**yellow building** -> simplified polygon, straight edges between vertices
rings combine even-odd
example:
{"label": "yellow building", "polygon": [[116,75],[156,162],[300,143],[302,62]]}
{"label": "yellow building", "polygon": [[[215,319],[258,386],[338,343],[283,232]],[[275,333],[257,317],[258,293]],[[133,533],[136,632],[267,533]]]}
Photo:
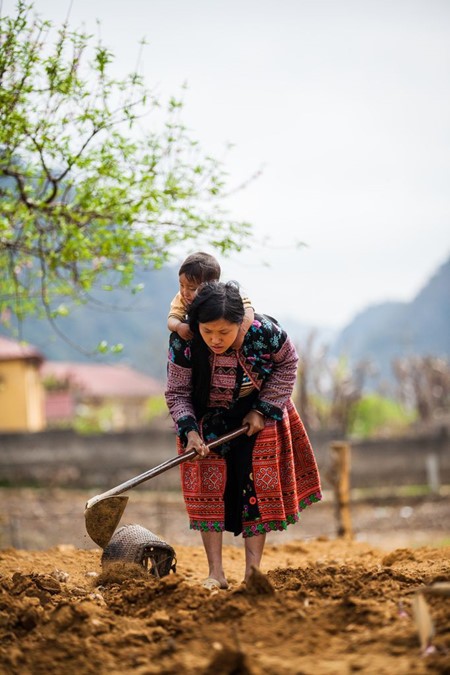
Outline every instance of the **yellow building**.
{"label": "yellow building", "polygon": [[44,407],[44,391],[39,371],[43,358],[39,351],[30,345],[26,346],[18,342],[0,336],[0,432],[34,432],[43,430],[46,425]]}

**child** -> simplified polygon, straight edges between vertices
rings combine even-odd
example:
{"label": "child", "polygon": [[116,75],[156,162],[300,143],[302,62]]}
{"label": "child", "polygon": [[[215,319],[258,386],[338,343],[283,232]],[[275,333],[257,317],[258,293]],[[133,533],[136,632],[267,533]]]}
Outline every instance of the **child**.
{"label": "child", "polygon": [[[212,255],[202,252],[198,252],[188,256],[182,264],[179,270],[179,278],[180,290],[171,302],[168,318],[168,329],[172,332],[176,332],[183,340],[188,340],[193,337],[186,319],[187,310],[194,298],[200,285],[207,281],[220,281],[221,269],[219,263]],[[245,315],[238,335],[232,346],[233,349],[239,349],[242,345],[243,340],[254,319],[254,311],[249,298],[242,297],[245,310]]]}

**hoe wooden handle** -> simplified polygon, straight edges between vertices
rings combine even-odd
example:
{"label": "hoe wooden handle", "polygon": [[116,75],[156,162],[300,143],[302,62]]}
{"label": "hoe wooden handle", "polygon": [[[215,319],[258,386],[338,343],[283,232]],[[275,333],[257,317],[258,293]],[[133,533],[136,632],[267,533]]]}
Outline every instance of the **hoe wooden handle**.
{"label": "hoe wooden handle", "polygon": [[[88,509],[101,500],[107,497],[119,495],[136,486],[170,469],[194,458],[198,454],[194,449],[169,459],[157,466],[144,472],[136,477],[132,478],[117,486],[112,488],[106,492],[91,498],[86,505],[86,509]],[[227,434],[221,436],[207,444],[208,449],[212,449],[224,443],[232,440],[245,433],[250,425],[246,424]]]}

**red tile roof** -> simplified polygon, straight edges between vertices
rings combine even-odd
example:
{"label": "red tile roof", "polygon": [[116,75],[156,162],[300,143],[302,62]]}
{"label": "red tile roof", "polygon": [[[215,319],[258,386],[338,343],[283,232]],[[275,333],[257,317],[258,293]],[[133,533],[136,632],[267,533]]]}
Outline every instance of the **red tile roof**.
{"label": "red tile roof", "polygon": [[127,366],[121,365],[114,366],[99,364],[88,364],[72,362],[58,362],[46,361],[41,368],[41,374],[43,378],[52,378],[61,382],[68,382],[71,387],[81,391],[86,395],[97,398],[119,397],[124,398],[137,398],[148,397],[162,394],[164,390],[164,384]]}
{"label": "red tile roof", "polygon": [[31,345],[13,340],[0,336],[0,361],[6,361],[22,359],[35,359],[41,362],[45,359],[43,356],[36,348]]}

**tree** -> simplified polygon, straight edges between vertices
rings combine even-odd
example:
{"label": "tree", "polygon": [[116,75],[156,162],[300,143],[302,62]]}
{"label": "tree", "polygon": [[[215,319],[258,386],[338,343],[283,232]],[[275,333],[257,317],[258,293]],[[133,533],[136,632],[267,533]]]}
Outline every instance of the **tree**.
{"label": "tree", "polygon": [[[216,248],[222,252],[241,249],[250,233],[250,225],[228,219],[221,206],[226,189],[224,168],[219,162],[203,154],[180,120],[181,101],[172,98],[164,109],[137,72],[119,80],[111,76],[112,52],[84,32],[70,30],[66,21],[53,38],[52,24],[32,15],[33,6],[20,0],[14,16],[0,18],[0,312],[10,311],[17,319],[42,314],[51,321],[67,312],[70,302],[88,302],[91,289],[101,281],[104,289],[132,285],[133,274],[139,266],[160,266],[169,259],[175,246],[186,240]],[[139,131],[150,112],[155,119],[151,131]]]}
{"label": "tree", "polygon": [[446,358],[428,355],[423,356],[416,355],[395,359],[393,363],[393,370],[398,383],[400,399],[404,405],[415,411],[420,422],[425,425],[434,423],[448,419],[450,407],[450,364]]}
{"label": "tree", "polygon": [[354,413],[358,402],[362,399],[365,382],[373,367],[369,361],[363,360],[352,366],[346,357],[341,357],[337,360],[330,357],[328,347],[323,345],[316,346],[316,335],[313,330],[307,338],[304,346],[299,349],[301,356],[299,367],[299,385],[297,398],[303,421],[311,430],[328,429],[340,434],[346,434],[350,432],[354,421]]}

